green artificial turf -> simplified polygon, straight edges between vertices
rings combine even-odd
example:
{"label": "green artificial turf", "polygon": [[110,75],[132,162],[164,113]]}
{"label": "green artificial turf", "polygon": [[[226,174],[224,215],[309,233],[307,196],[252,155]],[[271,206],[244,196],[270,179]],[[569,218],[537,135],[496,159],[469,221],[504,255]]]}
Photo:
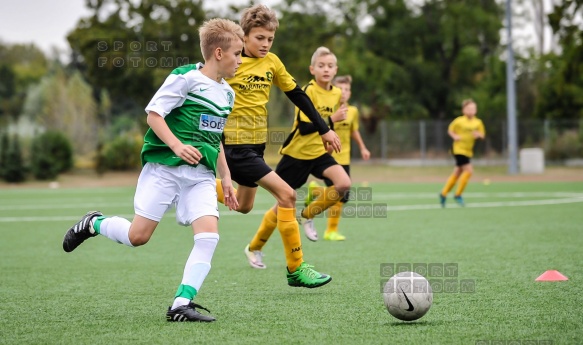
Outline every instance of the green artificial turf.
{"label": "green artificial turf", "polygon": [[[348,203],[339,229],[348,239],[343,242],[310,242],[302,235],[304,259],[318,270],[332,275],[334,281],[318,289],[288,288],[281,239],[276,231],[264,249],[267,270],[251,269],[242,250],[251,239],[265,211],[274,203],[272,197],[260,190],[253,213],[244,215],[221,209],[220,241],[208,276],[195,301],[211,310],[218,321],[210,324],[166,322],[165,314],[181,278],[184,264],[192,247],[192,230],[177,225],[170,210],[147,245],[131,249],[100,236],[87,241],[72,253],[64,253],[60,244],[65,231],[89,210],[98,209],[108,215],[121,215],[131,219],[133,212],[133,188],[67,189],[0,189],[0,344],[424,344],[522,344],[582,344],[583,296],[581,287],[583,268],[583,183],[518,183],[470,184],[464,196],[468,207],[460,208],[449,198],[446,210],[439,207],[437,195],[441,184],[394,184],[373,184],[366,189],[354,189],[359,198]],[[389,315],[382,302],[381,285],[392,268],[405,265],[457,266],[456,275],[450,278],[428,273],[430,280],[450,279],[458,283],[453,291],[434,291],[434,303],[427,315],[415,322],[402,322]],[[553,268],[570,278],[562,282],[534,282],[540,274]],[[326,221],[319,217],[316,222],[322,239]]]}

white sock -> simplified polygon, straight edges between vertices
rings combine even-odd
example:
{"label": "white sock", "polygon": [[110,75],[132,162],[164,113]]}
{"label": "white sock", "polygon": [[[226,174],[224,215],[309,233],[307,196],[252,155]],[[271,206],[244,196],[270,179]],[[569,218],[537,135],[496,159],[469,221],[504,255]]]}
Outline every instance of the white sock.
{"label": "white sock", "polygon": [[[194,236],[194,245],[185,266],[181,284],[195,287],[197,294],[211,268],[211,260],[219,240],[219,234],[215,233],[200,233]],[[188,304],[191,301],[182,297],[176,297],[171,308],[174,309],[182,305]]]}
{"label": "white sock", "polygon": [[100,234],[121,244],[124,244],[128,246],[133,247],[129,239],[129,231],[131,224],[129,220],[119,217],[115,216],[106,218],[101,222],[99,232]]}

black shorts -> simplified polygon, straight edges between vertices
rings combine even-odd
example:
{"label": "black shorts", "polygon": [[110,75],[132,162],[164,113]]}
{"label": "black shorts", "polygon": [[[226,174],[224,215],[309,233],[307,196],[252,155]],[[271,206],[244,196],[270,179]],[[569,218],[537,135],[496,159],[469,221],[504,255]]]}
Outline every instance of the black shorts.
{"label": "black shorts", "polygon": [[454,154],[454,157],[456,162],[456,166],[460,167],[462,166],[470,163],[470,157],[464,155],[460,155]]}
{"label": "black shorts", "polygon": [[299,188],[305,184],[310,174],[320,179],[323,179],[323,172],[330,167],[338,164],[332,156],[327,153],[312,160],[300,160],[287,155],[283,155],[282,158],[278,164],[275,171],[283,180],[295,190]]}
{"label": "black shorts", "polygon": [[265,144],[259,144],[255,145],[224,145],[226,159],[231,175],[232,180],[236,182],[240,185],[254,188],[259,186],[255,183],[268,174],[273,170],[265,163],[263,156],[264,156]]}

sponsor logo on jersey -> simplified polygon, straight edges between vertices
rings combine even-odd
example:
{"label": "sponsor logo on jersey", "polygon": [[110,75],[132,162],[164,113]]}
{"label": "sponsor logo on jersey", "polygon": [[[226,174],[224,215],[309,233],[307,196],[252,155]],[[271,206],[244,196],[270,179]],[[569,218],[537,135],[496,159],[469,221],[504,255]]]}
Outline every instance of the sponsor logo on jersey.
{"label": "sponsor logo on jersey", "polygon": [[234,105],[234,96],[232,92],[230,91],[228,91],[227,94],[227,100],[230,106],[233,107]]}
{"label": "sponsor logo on jersey", "polygon": [[221,117],[217,116],[202,114],[200,118],[199,126],[199,130],[221,133],[223,132],[226,121],[226,118]]}
{"label": "sponsor logo on jersey", "polygon": [[266,77],[258,75],[250,75],[246,77],[242,78],[245,84],[239,84],[239,91],[245,91],[260,90],[264,89],[269,88],[273,76],[270,72]]}

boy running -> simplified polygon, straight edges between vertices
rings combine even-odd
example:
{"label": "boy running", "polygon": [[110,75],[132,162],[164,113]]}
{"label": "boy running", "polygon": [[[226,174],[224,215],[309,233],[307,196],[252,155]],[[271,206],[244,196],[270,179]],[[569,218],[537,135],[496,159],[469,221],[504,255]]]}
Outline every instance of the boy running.
{"label": "boy running", "polygon": [[[327,178],[333,182],[333,187],[326,188],[321,195],[312,202],[301,212],[301,216],[304,220],[304,229],[309,239],[313,241],[317,240],[317,234],[313,226],[313,218],[340,200],[350,188],[351,182],[345,170],[334,159],[320,143],[314,124],[301,110],[296,108],[296,119],[291,132],[280,150],[282,157],[276,168],[276,173],[294,189],[300,188],[307,180],[310,174],[320,179]],[[332,81],[337,72],[337,58],[327,47],[319,47],[312,56],[310,71],[314,78],[304,88],[324,119],[330,120],[330,116],[346,117],[347,105],[340,106],[341,90],[332,85]],[[275,206],[265,214],[262,222],[250,244],[251,249],[260,251],[277,225],[268,219],[278,212]]]}
{"label": "boy running", "polygon": [[[333,152],[332,156],[343,168],[350,177],[351,144],[351,140],[354,140],[358,146],[363,160],[368,160],[370,157],[370,153],[363,141],[359,131],[359,113],[358,108],[348,103],[351,96],[351,91],[352,77],[348,75],[334,77],[333,85],[341,89],[342,93],[341,104],[346,104],[347,108],[346,117],[341,117],[331,116],[334,126],[335,132],[339,135],[343,149],[339,153]],[[347,238],[338,232],[338,226],[342,212],[343,205],[350,199],[348,191],[343,198],[333,205],[328,208],[328,214],[327,228],[324,234],[324,239],[331,241],[342,241]],[[310,204],[313,199],[323,193],[324,187],[319,186],[316,181],[311,181],[308,187],[308,196],[306,199],[306,206]],[[325,177],[324,181],[327,187],[333,186],[333,182],[329,179]]]}
{"label": "boy running", "polygon": [[445,207],[447,195],[459,179],[459,183],[454,196],[454,200],[461,206],[465,206],[462,194],[473,172],[473,168],[470,161],[473,154],[473,149],[476,139],[485,139],[485,129],[482,121],[476,117],[477,111],[477,104],[471,99],[467,99],[462,102],[462,109],[463,115],[458,117],[451,122],[448,128],[448,135],[454,140],[452,149],[456,165],[439,196],[441,206]]}
{"label": "boy running", "polygon": [[[278,227],[282,238],[286,259],[288,285],[312,288],[321,286],[331,281],[331,276],[314,271],[312,266],[304,262],[298,223],[295,214],[295,191],[267,165],[263,158],[267,135],[267,110],[265,106],[269,99],[270,90],[273,85],[279,87],[293,103],[305,112],[314,123],[319,138],[319,145],[323,148],[322,142],[328,144],[336,151],[340,151],[340,141],[337,135],[329,129],[306,94],[301,90],[278,57],[270,52],[279,23],[275,12],[263,5],[255,5],[243,11],[240,22],[244,32],[244,45],[242,63],[234,78],[227,80],[237,94],[234,108],[225,127],[224,136],[225,156],[234,180],[239,185],[236,194],[239,206],[236,210],[242,213],[249,213],[253,207],[258,185],[272,193],[277,202],[275,212],[268,211],[268,221]],[[251,246],[244,250],[250,265],[256,268],[265,268],[262,259],[262,253]],[[221,192],[221,188],[217,188],[219,202],[227,202]],[[217,187],[222,185],[219,179]]]}
{"label": "boy running", "polygon": [[234,105],[235,93],[224,79],[232,77],[241,63],[241,54],[243,47],[243,31],[239,25],[227,19],[214,19],[204,23],[199,30],[201,51],[206,63],[179,67],[172,71],[146,108],[147,120],[150,127],[145,135],[141,156],[143,167],[138,180],[134,201],[135,216],[132,222],[120,217],[107,217],[98,211],[89,212],[76,224],[68,230],[63,239],[63,249],[70,253],[86,240],[99,234],[119,243],[132,247],[142,246],[148,242],[164,214],[171,206],[176,205],[176,220],[180,225],[192,227],[194,234],[194,245],[185,265],[181,283],[178,288],[172,305],[166,313],[167,320],[172,322],[189,321],[211,322],[216,320],[213,316],[201,314],[196,308],[206,309],[192,302],[210,270],[212,257],[219,240],[215,177],[217,168],[223,180],[223,194],[228,197],[226,204],[231,210],[238,207],[221,143],[222,128]]}

